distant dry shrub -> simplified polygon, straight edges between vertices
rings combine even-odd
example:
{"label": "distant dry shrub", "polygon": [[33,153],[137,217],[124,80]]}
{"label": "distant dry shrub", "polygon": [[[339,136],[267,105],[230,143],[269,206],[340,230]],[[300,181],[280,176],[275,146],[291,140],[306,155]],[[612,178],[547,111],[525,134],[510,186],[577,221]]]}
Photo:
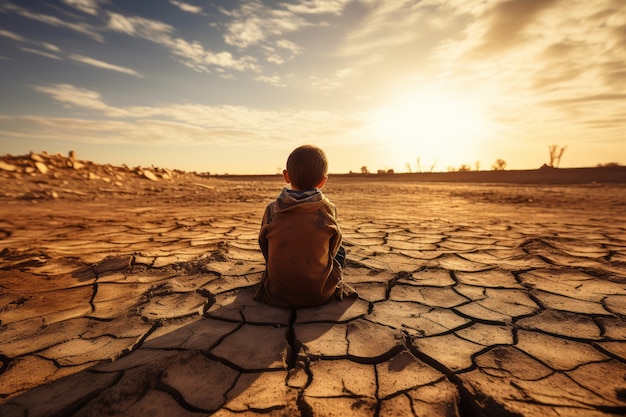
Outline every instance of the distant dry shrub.
{"label": "distant dry shrub", "polygon": [[506,162],[502,159],[497,159],[493,165],[492,166],[492,170],[500,171],[506,169]]}

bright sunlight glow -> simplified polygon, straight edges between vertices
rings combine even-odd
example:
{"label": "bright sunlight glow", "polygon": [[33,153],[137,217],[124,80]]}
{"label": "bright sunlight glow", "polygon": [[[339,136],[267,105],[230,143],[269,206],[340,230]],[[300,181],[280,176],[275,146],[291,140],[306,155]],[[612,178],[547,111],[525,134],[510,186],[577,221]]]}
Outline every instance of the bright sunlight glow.
{"label": "bright sunlight glow", "polygon": [[447,94],[440,92],[430,92],[415,94],[405,94],[393,100],[385,106],[375,111],[373,123],[374,132],[394,166],[403,168],[407,162],[415,166],[418,157],[421,162],[420,171],[429,171],[433,165],[436,165],[435,171],[444,171],[449,165],[457,168],[461,163],[470,165],[480,158],[481,142],[488,132],[486,120],[481,111],[480,104],[458,95]]}

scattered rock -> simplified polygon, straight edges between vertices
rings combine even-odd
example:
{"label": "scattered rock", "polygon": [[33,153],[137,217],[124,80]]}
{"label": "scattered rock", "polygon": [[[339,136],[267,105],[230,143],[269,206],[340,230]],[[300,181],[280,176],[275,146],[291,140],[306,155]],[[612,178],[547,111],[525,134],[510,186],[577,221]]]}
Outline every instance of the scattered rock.
{"label": "scattered rock", "polygon": [[[59,153],[51,155],[44,151],[40,154],[35,153],[19,156],[8,155],[0,156],[0,172],[7,172],[31,174],[37,173],[61,180],[74,179],[88,179],[94,181],[100,180],[123,188],[129,176],[154,181],[174,181],[180,178],[195,178],[206,177],[206,175],[163,168],[153,167],[147,170],[140,167],[132,169],[125,165],[117,167],[109,164],[102,165],[89,161],[81,161],[77,159],[76,152],[71,150],[66,157]],[[78,175],[75,171],[80,171],[83,175]],[[205,187],[209,189],[215,189],[211,186]]]}
{"label": "scattered rock", "polygon": [[0,170],[12,172],[17,170],[17,168],[15,165],[11,164],[5,162],[0,160]]}
{"label": "scattered rock", "polygon": [[40,173],[45,175],[48,171],[48,167],[42,162],[36,162],[35,165],[37,169]]}
{"label": "scattered rock", "polygon": [[144,170],[143,172],[143,176],[148,179],[152,181],[158,181],[158,179],[155,174],[148,170]]}

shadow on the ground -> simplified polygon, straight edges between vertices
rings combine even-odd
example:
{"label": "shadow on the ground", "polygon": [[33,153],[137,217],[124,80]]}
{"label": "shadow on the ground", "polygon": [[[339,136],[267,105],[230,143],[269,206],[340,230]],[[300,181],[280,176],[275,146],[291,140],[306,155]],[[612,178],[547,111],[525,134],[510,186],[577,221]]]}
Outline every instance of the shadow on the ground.
{"label": "shadow on the ground", "polygon": [[[346,300],[311,309],[297,310],[273,308],[252,299],[255,287],[244,287],[218,294],[196,291],[207,298],[203,314],[195,319],[182,321],[180,327],[166,319],[155,321],[149,334],[139,343],[125,351],[117,359],[100,363],[9,399],[0,406],[1,415],[7,417],[97,416],[112,415],[138,416],[153,415],[205,415],[217,412],[278,411],[287,415],[297,414],[303,389],[310,383],[310,376],[297,358],[302,343],[322,336],[348,311],[355,300]],[[318,317],[324,324],[308,330],[301,340],[295,341],[294,326],[298,313],[305,310],[310,317]],[[76,279],[84,280],[84,272],[74,274]]]}

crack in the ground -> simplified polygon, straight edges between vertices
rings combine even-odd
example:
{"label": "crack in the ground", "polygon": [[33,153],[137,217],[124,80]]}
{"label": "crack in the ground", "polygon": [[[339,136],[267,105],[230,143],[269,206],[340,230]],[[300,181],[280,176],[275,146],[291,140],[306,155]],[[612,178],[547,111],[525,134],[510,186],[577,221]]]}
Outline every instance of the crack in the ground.
{"label": "crack in the ground", "polygon": [[[405,332],[405,344],[407,348],[414,356],[443,374],[450,382],[456,386],[457,391],[459,394],[459,409],[460,417],[472,417],[479,416],[480,407],[478,406],[476,398],[470,393],[456,373],[455,373],[440,362],[429,356],[423,353],[416,347],[412,344],[410,335]],[[508,416],[508,414],[502,416]]]}
{"label": "crack in the ground", "polygon": [[[456,373],[434,358],[420,351],[418,347],[413,345],[410,336],[405,331],[405,344],[397,346],[374,358],[369,357],[363,358],[347,354],[336,357],[328,357],[316,358],[324,360],[344,359],[363,364],[374,365],[387,361],[406,347],[414,356],[440,372],[456,387],[460,398],[459,407],[461,416],[475,415],[480,416],[494,415],[515,416],[519,414],[510,411],[497,397],[484,392],[474,392],[474,387],[463,382],[461,375],[476,369],[475,358],[498,346],[511,346],[520,351],[516,346],[518,342],[518,321],[524,318],[535,316],[540,312],[548,309],[531,291],[533,287],[522,280],[520,274],[534,270],[532,269],[512,271],[516,281],[525,287],[529,298],[539,307],[531,313],[515,317],[509,322],[482,320],[462,314],[452,308],[456,314],[471,321],[467,324],[447,330],[440,335],[455,334],[458,330],[469,327],[477,323],[490,324],[512,324],[513,344],[491,345],[471,354],[472,367]],[[310,367],[310,360],[317,357],[303,352],[303,343],[298,340],[295,332],[296,310],[291,310],[288,325],[285,332],[288,348],[286,359],[287,372],[297,370],[300,365],[307,376],[307,381],[299,389],[297,405],[302,417],[312,417],[314,413],[304,397],[304,392],[314,379]],[[597,350],[622,363],[626,363],[624,359],[602,347],[599,340],[558,335],[539,329],[525,329],[567,340],[589,343]],[[380,415],[382,401],[401,395],[408,397],[412,414],[416,414],[414,402],[407,390],[394,393],[384,398],[379,397],[378,369],[374,366],[376,390],[375,395],[376,404],[375,416]],[[90,266],[91,272],[95,277],[93,291],[89,302],[93,314],[96,306],[94,301],[98,293],[98,279],[119,269],[106,269],[103,262]],[[203,307],[202,315],[216,320],[231,321],[226,319],[211,316],[208,311],[216,303],[216,296],[209,291],[201,288],[194,291],[207,299]],[[120,357],[126,355],[142,346],[145,340],[162,324],[158,319],[147,332],[137,338],[136,342],[121,353]],[[385,300],[388,300],[392,289],[400,279],[411,278],[411,272],[399,271],[386,282]],[[600,330],[601,341],[613,341],[607,337],[607,328],[600,318],[611,315],[590,314],[590,318]],[[177,268],[183,271],[219,274],[203,269],[203,262],[177,264]],[[228,361],[208,353],[201,353],[207,357],[220,362],[240,373],[232,387],[243,373],[257,372],[259,370],[244,370]],[[182,407],[190,411],[206,411],[180,401],[175,395],[181,396],[180,392],[164,384],[160,388],[174,397]],[[607,405],[591,405],[584,403],[592,409],[607,413],[626,413],[626,407]],[[208,352],[221,343],[245,324],[259,324],[257,323],[247,323],[242,311],[239,311],[241,322],[237,328],[221,337],[213,343]],[[533,252],[534,248],[525,246],[537,241],[558,250],[549,243],[539,239],[530,239],[521,247],[527,254],[537,258],[547,260]],[[12,359],[0,354],[0,375],[9,367]],[[453,270],[447,270],[455,283],[450,287],[459,295],[466,297],[457,291],[457,286],[461,285]],[[594,273],[592,269],[571,268],[599,278],[607,278],[606,274]],[[260,409],[248,408],[248,410],[266,413],[283,408],[282,406]],[[85,398],[73,412],[82,407],[100,394],[102,390],[98,393]],[[558,407],[557,405],[530,400],[521,402],[549,407]],[[616,393],[618,399],[626,398],[626,389]],[[366,266],[369,270],[375,270],[359,262],[349,260],[350,264]],[[351,398],[366,398],[346,390]],[[349,331],[347,327],[345,336],[348,343],[348,352],[350,348]],[[610,313],[605,297],[600,304]],[[574,370],[585,365],[604,361],[593,361],[578,365]],[[369,302],[367,315],[372,312],[374,303]],[[570,377],[569,379],[587,391],[592,392]],[[113,320],[96,318],[88,316],[88,318],[105,322]],[[166,268],[148,267],[152,271],[165,270]],[[534,356],[523,352],[546,366],[549,366]],[[135,266],[136,258],[133,256],[130,262],[131,267]],[[45,358],[52,361],[57,367],[61,367],[55,359]],[[215,259],[224,252],[216,250]],[[574,406],[562,406],[563,409],[578,408]],[[464,305],[477,300],[469,300],[459,305]],[[152,294],[168,294],[158,292],[156,288]],[[615,317],[622,318],[625,316],[615,313]],[[97,266],[102,267],[99,272],[94,271]],[[273,369],[261,369],[262,373]],[[490,311],[499,311],[483,307]],[[515,381],[511,381],[511,385],[515,386]],[[269,326],[271,322],[263,324]],[[469,339],[456,335],[462,339]],[[228,410],[223,404],[221,407]],[[171,394],[170,389],[176,394]],[[580,410],[586,409],[581,406]],[[425,268],[421,267],[417,271]],[[117,380],[121,379],[121,374]]]}
{"label": "crack in the ground", "polygon": [[98,291],[98,283],[97,281],[93,283],[93,289],[89,302],[89,304],[91,308],[91,313],[94,313],[96,309],[96,307],[94,301]]}
{"label": "crack in the ground", "polygon": [[223,406],[227,399],[224,396],[224,400],[220,406],[214,410],[208,410],[193,406],[193,405],[188,403],[180,392],[173,387],[170,386],[165,383],[159,378],[159,381],[156,387],[159,390],[168,394],[185,410],[197,413],[212,413],[218,410]]}
{"label": "crack in the ground", "polygon": [[65,417],[73,415],[81,410],[85,407],[92,401],[97,399],[103,392],[116,386],[120,382],[124,375],[124,371],[119,372],[114,372],[117,376],[108,386],[95,390],[91,392],[87,395],[78,399],[73,403],[58,411],[49,417]]}
{"label": "crack in the ground", "polygon": [[148,337],[160,327],[162,326],[161,320],[156,320],[152,325],[146,332],[142,335],[130,346],[122,351],[116,358],[117,359],[127,355],[136,350],[140,348]]}
{"label": "crack in the ground", "polygon": [[[590,345],[592,346],[598,351],[603,354],[619,362],[626,364],[626,359],[623,358],[608,350],[604,348],[596,342],[594,342]],[[626,395],[625,398],[626,400]]]}
{"label": "crack in the ground", "polygon": [[306,401],[303,394],[301,392],[298,396],[297,401],[297,405],[298,409],[300,412],[301,417],[313,417],[315,416],[313,410],[309,404]]}
{"label": "crack in the ground", "polygon": [[286,332],[286,337],[288,345],[288,353],[286,363],[288,370],[294,369],[296,365],[298,359],[298,355],[300,350],[301,344],[296,338],[294,325],[297,318],[297,314],[296,309],[291,309],[289,318],[288,325]]}
{"label": "crack in the ground", "polygon": [[381,408],[382,402],[380,397],[379,396],[380,387],[378,369],[375,365],[374,368],[374,380],[376,388],[375,393],[375,398],[376,402],[374,410],[374,417],[379,417],[380,415]]}

